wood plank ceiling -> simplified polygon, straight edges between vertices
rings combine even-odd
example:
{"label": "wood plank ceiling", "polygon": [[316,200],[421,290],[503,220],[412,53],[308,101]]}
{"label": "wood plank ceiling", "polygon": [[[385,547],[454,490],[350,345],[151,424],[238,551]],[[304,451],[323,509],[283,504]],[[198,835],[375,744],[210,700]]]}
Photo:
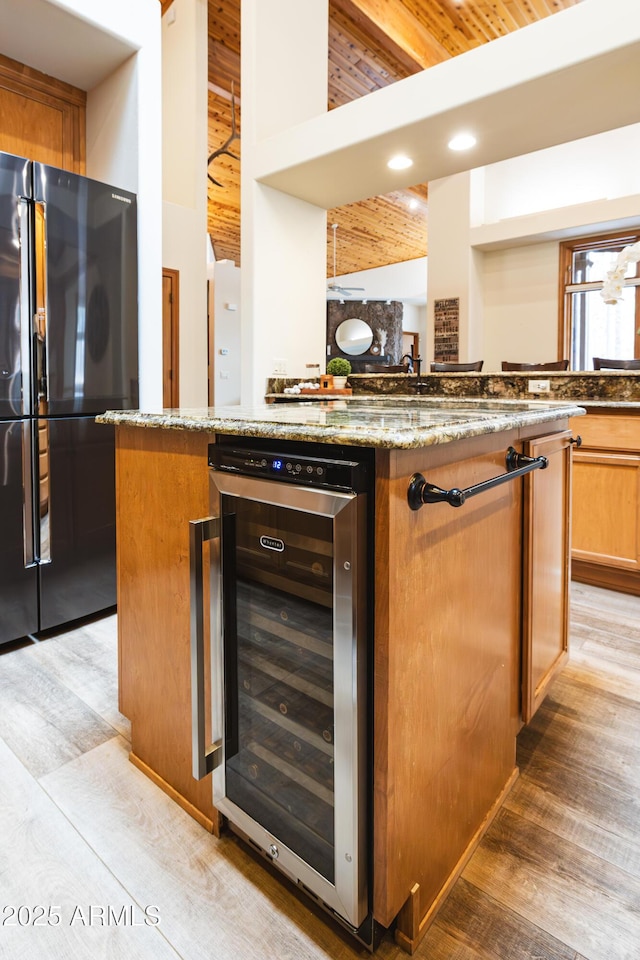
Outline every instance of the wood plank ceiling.
{"label": "wood plank ceiling", "polygon": [[[328,109],[334,108],[436,64],[576,4],[582,0],[329,0],[329,64]],[[427,252],[427,184],[418,184],[412,189],[370,199],[327,212],[327,277],[333,273],[332,223],[337,223],[337,275],[425,256]],[[240,0],[208,0],[209,117],[208,136],[210,154],[224,145],[231,135],[231,89],[234,93],[237,125],[240,129]],[[217,259],[232,259],[240,266],[240,161],[225,154],[215,158],[209,166],[208,227]],[[231,142],[229,151],[240,158],[240,139]],[[212,184],[212,176],[220,185]]]}

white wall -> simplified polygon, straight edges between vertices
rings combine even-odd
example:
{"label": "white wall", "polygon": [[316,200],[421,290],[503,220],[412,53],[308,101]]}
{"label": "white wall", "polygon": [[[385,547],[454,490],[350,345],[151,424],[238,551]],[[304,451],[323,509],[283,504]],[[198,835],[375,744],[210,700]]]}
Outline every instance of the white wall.
{"label": "white wall", "polygon": [[242,182],[241,186],[242,312],[243,402],[262,401],[268,377],[275,373],[277,366],[288,375],[303,378],[306,363],[324,363],[325,335],[326,210],[256,182],[255,169],[259,141],[286,127],[327,111],[327,40],[328,0],[242,0]]}
{"label": "white wall", "polygon": [[[497,250],[486,244],[479,302],[485,346],[485,369],[500,369],[500,360],[544,361],[558,358],[559,322],[559,239],[640,226],[640,167],[636,161],[640,148],[640,124],[630,126],[486,167],[482,182],[478,181],[475,208],[469,214],[479,227],[471,232],[471,243],[494,236],[493,246],[501,233],[482,228],[479,218],[486,224],[502,220],[503,237]],[[477,216],[478,207],[483,209],[483,219]],[[546,217],[544,211],[556,211]]]}
{"label": "white wall", "polygon": [[[242,386],[242,402],[260,401],[264,396],[267,378],[277,373],[303,379],[307,363],[324,363],[326,338],[325,275],[319,267],[326,257],[326,215],[324,210],[254,182],[247,191],[252,195],[251,214],[247,215],[245,201],[247,190],[243,190],[242,288],[242,339],[243,375],[248,375]],[[254,226],[252,232],[246,228],[249,222]]]}
{"label": "white wall", "polygon": [[210,339],[210,347],[213,359],[213,402],[216,406],[233,405],[240,403],[241,391],[241,270],[232,261],[224,260],[215,263],[213,274],[213,295],[210,302],[214,319]]}
{"label": "white wall", "polygon": [[480,283],[481,256],[471,248],[469,239],[470,221],[469,213],[472,202],[472,178],[470,173],[461,173],[429,184],[428,225],[429,238],[427,318],[428,330],[424,336],[426,360],[433,360],[433,331],[434,301],[440,299],[459,298],[459,361],[474,361],[484,358],[480,303],[478,292]]}
{"label": "white wall", "polygon": [[411,300],[421,304],[426,304],[427,286],[427,256],[384,266],[337,276],[338,283],[342,285],[364,287],[365,292],[360,295],[372,300]]}
{"label": "white wall", "polygon": [[138,191],[139,173],[136,154],[127,144],[136,143],[138,120],[137,77],[137,56],[133,55],[87,94],[86,153],[86,174],[95,179],[111,183],[134,192]]}
{"label": "white wall", "polygon": [[559,240],[567,238],[640,227],[640,167],[636,161],[640,144],[640,124],[565,144],[429,184],[429,274],[428,339],[431,350],[433,341],[433,298],[444,296],[461,297],[460,359],[485,359],[485,370],[499,370],[502,359],[532,362],[558,358],[559,297]]}
{"label": "white wall", "polygon": [[558,243],[548,242],[530,246],[487,252],[483,256],[482,278],[483,300],[484,365],[483,372],[500,371],[502,360],[540,362],[557,359],[558,341],[557,317],[558,311]]}
{"label": "white wall", "polygon": [[403,303],[403,314],[402,325],[403,331],[420,333],[426,329],[426,304],[422,305],[409,303]]}
{"label": "white wall", "polygon": [[207,229],[207,0],[175,0],[162,22],[162,95],[163,141],[162,147],[163,221],[162,266],[177,270],[180,276],[179,398],[181,407],[199,407],[208,405],[207,358],[207,269],[205,240]]}
{"label": "white wall", "polygon": [[[46,35],[47,27],[43,14],[35,22],[35,28],[45,32],[47,71],[64,80],[70,62],[77,73],[75,82],[87,90],[87,175],[131,190],[138,195],[138,303],[141,407],[151,407],[162,401],[162,352],[161,320],[162,313],[161,256],[162,216],[161,201],[161,125],[158,93],[161,73],[160,26],[157,0],[139,0],[133,5],[126,0],[112,0],[107,4],[98,4],[91,0],[45,0],[56,14],[51,23],[63,25],[58,15],[61,10],[71,23],[81,20],[86,48],[79,51],[64,29],[59,33]],[[83,72],[93,75],[93,67],[86,56],[93,38],[102,50],[111,41],[123,44],[134,51],[129,59],[112,69],[92,85],[82,83]],[[45,66],[34,61],[29,65],[41,70]]]}
{"label": "white wall", "polygon": [[482,223],[489,223],[512,217],[603,199],[610,199],[640,193],[640,123],[629,126],[484,167],[484,196]]}

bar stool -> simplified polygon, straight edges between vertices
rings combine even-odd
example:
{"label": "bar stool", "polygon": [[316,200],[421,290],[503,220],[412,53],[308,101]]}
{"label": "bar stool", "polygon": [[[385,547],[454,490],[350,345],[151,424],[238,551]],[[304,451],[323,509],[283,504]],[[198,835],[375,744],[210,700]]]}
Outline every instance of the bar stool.
{"label": "bar stool", "polygon": [[543,363],[523,363],[504,361],[502,363],[502,371],[560,371],[567,370],[569,365],[568,358],[562,360]]}
{"label": "bar stool", "polygon": [[483,365],[482,359],[481,361],[465,363],[445,362],[432,362],[430,366],[431,372],[472,372],[470,371],[481,372]]}
{"label": "bar stool", "polygon": [[594,357],[593,360],[594,370],[610,369],[615,370],[640,370],[640,359],[625,360],[609,359]]}

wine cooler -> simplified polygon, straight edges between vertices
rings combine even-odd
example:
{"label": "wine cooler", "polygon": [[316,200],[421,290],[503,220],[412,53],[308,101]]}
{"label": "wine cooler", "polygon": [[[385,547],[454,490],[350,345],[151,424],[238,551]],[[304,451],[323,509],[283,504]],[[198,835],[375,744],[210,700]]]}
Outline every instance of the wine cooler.
{"label": "wine cooler", "polygon": [[[209,447],[211,517],[191,523],[192,678],[194,738],[194,777],[213,771],[214,803],[234,830],[355,933],[369,917],[370,784],[369,741],[370,632],[372,619],[367,591],[373,466],[370,451],[316,444],[279,443],[276,449],[267,441],[222,437]],[[209,560],[210,707],[205,701],[204,583],[204,554]]]}

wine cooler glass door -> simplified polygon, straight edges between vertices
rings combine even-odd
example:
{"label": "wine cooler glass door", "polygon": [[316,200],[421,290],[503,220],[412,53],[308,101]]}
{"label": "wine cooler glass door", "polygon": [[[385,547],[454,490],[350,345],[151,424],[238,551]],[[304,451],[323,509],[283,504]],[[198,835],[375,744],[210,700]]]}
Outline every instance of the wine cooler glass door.
{"label": "wine cooler glass door", "polygon": [[215,475],[215,483],[220,488],[221,528],[222,671],[224,694],[223,761],[214,773],[214,802],[225,815],[266,852],[280,868],[311,891],[355,927],[366,916],[366,834],[365,703],[366,652],[364,615],[364,495],[312,490],[290,484]]}

